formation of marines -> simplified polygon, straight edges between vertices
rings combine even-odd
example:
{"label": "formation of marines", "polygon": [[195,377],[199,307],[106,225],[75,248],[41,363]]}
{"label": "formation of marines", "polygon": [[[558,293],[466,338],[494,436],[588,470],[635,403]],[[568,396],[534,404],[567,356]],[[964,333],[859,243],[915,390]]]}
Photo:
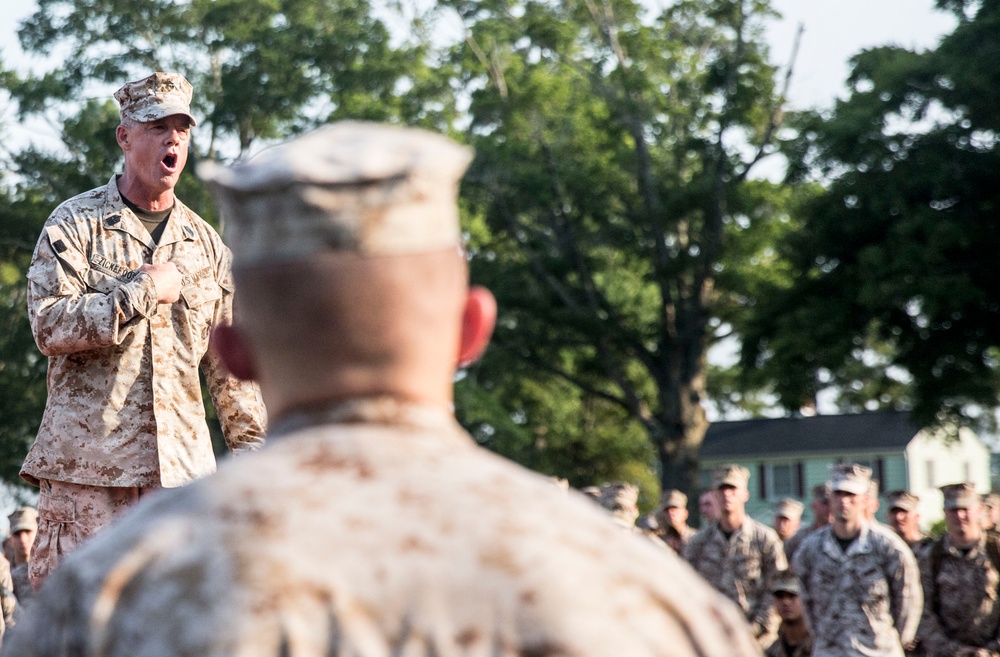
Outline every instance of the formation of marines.
{"label": "formation of marines", "polygon": [[[242,657],[350,655],[632,655],[814,657],[1000,656],[1000,497],[982,500],[970,483],[943,487],[947,532],[935,542],[920,534],[916,497],[902,490],[888,494],[890,527],[874,521],[879,491],[869,469],[854,463],[834,466],[829,484],[813,489],[813,524],[800,528],[804,505],[790,497],[777,504],[772,528],[747,515],[750,473],[738,464],[719,468],[697,502],[705,527],[689,527],[688,497],[680,490],[665,490],[656,513],[639,518],[637,487],[615,483],[577,493],[478,448],[452,417],[452,381],[486,348],[497,315],[491,293],[469,285],[458,220],[457,188],[473,153],[444,137],[421,130],[366,123],[340,123],[306,134],[229,168],[205,162],[200,168],[228,224],[227,242],[173,195],[194,125],[190,84],[177,74],[157,73],[118,90],[125,170],[101,187],[60,205],[45,225],[28,274],[30,318],[39,349],[50,358],[49,405],[21,475],[40,488],[39,510],[24,506],[11,514],[6,558],[0,559],[1,656]],[[234,458],[214,471],[198,383],[201,368]]]}

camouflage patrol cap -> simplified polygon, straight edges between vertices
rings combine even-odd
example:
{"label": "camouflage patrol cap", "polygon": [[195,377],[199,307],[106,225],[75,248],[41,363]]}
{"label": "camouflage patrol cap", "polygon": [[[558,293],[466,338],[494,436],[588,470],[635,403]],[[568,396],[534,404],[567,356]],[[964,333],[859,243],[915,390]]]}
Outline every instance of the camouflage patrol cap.
{"label": "camouflage patrol cap", "polygon": [[886,496],[889,504],[889,510],[898,509],[908,511],[916,509],[919,503],[919,497],[905,490],[890,491]]}
{"label": "camouflage patrol cap", "polygon": [[713,488],[719,488],[723,486],[732,486],[743,489],[747,488],[750,475],[749,471],[744,467],[734,464],[729,464],[718,467],[712,472],[712,480]]}
{"label": "camouflage patrol cap", "polygon": [[804,507],[802,503],[792,498],[784,498],[778,502],[775,515],[795,520],[800,520],[803,513]]}
{"label": "camouflage patrol cap", "polygon": [[229,167],[204,161],[197,170],[213,189],[227,223],[227,239],[233,251],[235,266],[302,259],[322,251],[350,252],[364,256],[409,254],[460,247],[457,201],[458,183],[472,159],[472,150],[430,131],[364,122],[334,123],[262,152],[248,161]]}
{"label": "camouflage patrol cap", "polygon": [[28,506],[22,506],[8,516],[10,528],[10,534],[12,535],[17,532],[25,530],[33,531],[37,531],[38,527],[38,512],[34,507]]}
{"label": "camouflage patrol cap", "polygon": [[872,484],[870,468],[856,464],[837,464],[832,467],[831,480],[831,491],[840,491],[852,493],[858,495],[868,495]]}
{"label": "camouflage patrol cap", "polygon": [[995,508],[1000,507],[1000,496],[996,493],[990,493],[983,495],[982,500],[983,505],[988,507]]}
{"label": "camouflage patrol cap", "polygon": [[192,86],[183,76],[177,73],[156,72],[145,78],[127,83],[113,94],[120,106],[120,115],[122,120],[129,119],[142,123],[154,121],[171,115],[180,114],[187,116],[193,126],[196,122],[190,111],[190,104],[192,97]]}
{"label": "camouflage patrol cap", "polygon": [[782,570],[775,573],[771,588],[772,594],[783,592],[790,593],[796,595],[800,595],[801,589],[800,580],[792,570]]}
{"label": "camouflage patrol cap", "polygon": [[942,486],[940,489],[943,495],[945,509],[964,509],[973,508],[980,503],[980,498],[972,483],[966,482]]}
{"label": "camouflage patrol cap", "polygon": [[660,499],[660,509],[664,509],[682,507],[687,507],[688,501],[688,497],[681,491],[674,489],[670,489],[663,492]]}
{"label": "camouflage patrol cap", "polygon": [[626,526],[633,525],[638,516],[638,497],[639,489],[634,485],[622,482],[616,482],[602,485],[599,503],[612,514],[617,521]]}

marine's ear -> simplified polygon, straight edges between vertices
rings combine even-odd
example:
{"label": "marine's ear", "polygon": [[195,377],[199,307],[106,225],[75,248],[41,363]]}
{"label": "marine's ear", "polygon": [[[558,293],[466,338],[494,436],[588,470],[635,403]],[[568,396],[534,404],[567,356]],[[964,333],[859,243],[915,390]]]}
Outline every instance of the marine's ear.
{"label": "marine's ear", "polygon": [[210,343],[211,348],[221,360],[232,375],[242,380],[255,380],[257,372],[255,359],[248,339],[239,327],[231,325],[218,325],[213,328]]}
{"label": "marine's ear", "polygon": [[460,368],[469,366],[477,360],[485,350],[488,344],[495,326],[497,315],[497,304],[495,298],[489,290],[483,287],[476,286],[469,289],[462,318],[461,337],[458,359],[458,364]]}

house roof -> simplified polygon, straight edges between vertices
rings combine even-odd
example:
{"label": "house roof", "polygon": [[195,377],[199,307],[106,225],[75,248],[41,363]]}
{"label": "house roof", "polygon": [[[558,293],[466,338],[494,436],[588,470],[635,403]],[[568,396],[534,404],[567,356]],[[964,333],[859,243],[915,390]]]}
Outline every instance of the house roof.
{"label": "house roof", "polygon": [[869,413],[842,415],[821,415],[806,417],[766,418],[714,423],[709,427],[699,453],[700,458],[707,459],[786,455],[808,453],[843,452],[902,451],[921,429],[912,423],[906,411],[881,411]]}

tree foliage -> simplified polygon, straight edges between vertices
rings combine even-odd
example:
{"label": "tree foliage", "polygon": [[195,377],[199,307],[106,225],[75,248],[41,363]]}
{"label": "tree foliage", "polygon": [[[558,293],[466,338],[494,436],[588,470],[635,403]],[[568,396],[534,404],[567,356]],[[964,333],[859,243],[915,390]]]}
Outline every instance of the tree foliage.
{"label": "tree foliage", "polygon": [[920,423],[967,421],[980,410],[997,407],[1000,330],[1000,222],[997,213],[1000,190],[1000,69],[994,64],[1000,52],[1000,5],[994,2],[942,1],[959,18],[957,27],[932,50],[921,52],[890,46],[870,49],[854,57],[849,96],[828,114],[807,113],[796,120],[797,136],[789,145],[792,180],[823,180],[824,192],[802,205],[803,230],[787,242],[786,253],[794,269],[794,284],[773,286],[761,298],[745,342],[744,366],[768,371],[783,405],[794,408],[828,386],[838,389],[840,407],[853,410],[909,406]]}
{"label": "tree foliage", "polygon": [[[613,436],[623,446],[643,434],[660,460],[660,481],[689,491],[696,486],[696,454],[706,427],[706,351],[744,311],[746,298],[775,254],[770,242],[791,225],[782,211],[787,195],[768,182],[748,178],[750,168],[766,155],[780,118],[780,98],[760,30],[770,11],[766,1],[678,1],[655,15],[631,0],[510,1],[448,1],[464,22],[469,37],[455,52],[465,87],[472,88],[471,135],[479,157],[466,179],[464,197],[480,223],[471,235],[473,274],[497,293],[502,311],[493,349],[476,373],[473,383],[517,400],[513,428],[503,406],[466,409],[464,420],[491,431],[512,431],[529,448],[541,430],[564,432],[548,415],[556,406],[568,406],[573,431]],[[545,383],[526,392],[524,380]]]}

